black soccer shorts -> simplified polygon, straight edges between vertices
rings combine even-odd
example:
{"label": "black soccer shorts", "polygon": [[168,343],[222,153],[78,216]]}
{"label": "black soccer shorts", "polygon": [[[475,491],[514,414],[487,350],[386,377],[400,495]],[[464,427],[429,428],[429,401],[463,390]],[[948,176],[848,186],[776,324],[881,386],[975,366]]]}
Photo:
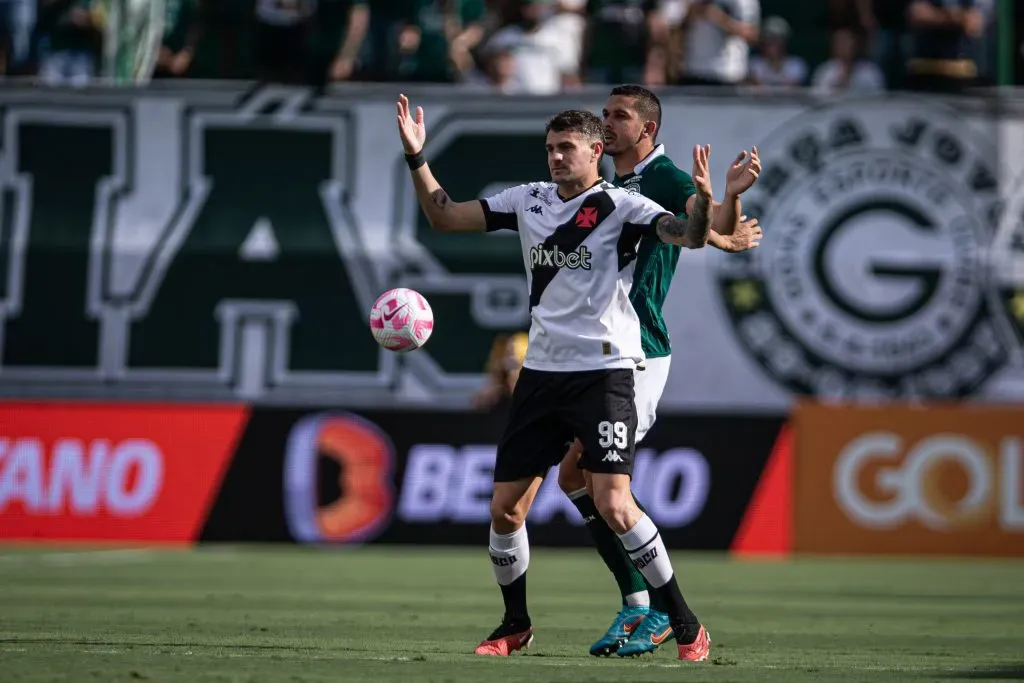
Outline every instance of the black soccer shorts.
{"label": "black soccer shorts", "polygon": [[523,368],[514,389],[508,422],[498,446],[494,477],[494,482],[507,482],[546,474],[549,468],[559,463],[575,438],[579,438],[585,450],[579,466],[593,473],[632,474],[637,418],[634,396],[634,370],[618,369],[569,372],[540,371]]}

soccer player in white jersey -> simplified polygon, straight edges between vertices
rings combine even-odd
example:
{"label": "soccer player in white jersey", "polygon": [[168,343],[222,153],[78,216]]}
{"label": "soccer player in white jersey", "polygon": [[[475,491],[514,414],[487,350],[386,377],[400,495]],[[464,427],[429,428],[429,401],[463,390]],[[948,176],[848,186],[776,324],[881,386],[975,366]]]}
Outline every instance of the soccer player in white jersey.
{"label": "soccer player in white jersey", "polygon": [[433,228],[453,232],[476,232],[509,229],[519,233],[530,292],[531,322],[528,349],[513,395],[509,419],[498,446],[491,503],[490,560],[504,600],[502,623],[474,650],[480,655],[506,656],[529,645],[534,635],[525,597],[530,551],[525,520],[545,472],[564,457],[566,444],[578,437],[584,448],[580,466],[591,474],[593,499],[598,510],[667,609],[681,660],[706,660],[711,639],[684,604],[666,548],[653,521],[636,507],[630,488],[638,416],[634,400],[634,371],[644,361],[637,315],[629,299],[638,244],[644,234],[687,248],[702,248],[707,241],[710,227],[711,189],[707,147],[694,147],[695,207],[687,218],[678,218],[642,195],[615,187],[601,178],[597,167],[605,148],[602,123],[593,113],[570,109],[551,118],[546,129],[547,159],[552,181],[519,185],[482,200],[453,202],[431,173],[422,152],[426,134],[422,107],[412,115],[407,97],[401,95],[397,104],[398,128],[420,204]]}

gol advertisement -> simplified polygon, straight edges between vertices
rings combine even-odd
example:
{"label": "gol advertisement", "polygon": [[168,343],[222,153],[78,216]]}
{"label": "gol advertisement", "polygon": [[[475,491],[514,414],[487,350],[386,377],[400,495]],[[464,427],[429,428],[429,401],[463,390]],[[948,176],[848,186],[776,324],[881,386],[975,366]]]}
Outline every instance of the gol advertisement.
{"label": "gol advertisement", "polygon": [[1024,556],[1024,408],[971,406],[918,407],[902,406],[868,407],[825,406],[805,404],[797,407],[794,417],[796,438],[795,545],[796,552],[989,555]]}

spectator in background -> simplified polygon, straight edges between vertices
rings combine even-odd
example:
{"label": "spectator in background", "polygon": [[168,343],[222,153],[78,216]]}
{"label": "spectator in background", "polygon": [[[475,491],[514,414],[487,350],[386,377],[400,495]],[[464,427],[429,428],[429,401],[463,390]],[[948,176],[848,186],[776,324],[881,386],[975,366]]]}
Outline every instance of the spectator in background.
{"label": "spectator in background", "polygon": [[816,68],[811,79],[812,88],[819,94],[831,94],[847,91],[863,93],[872,93],[884,90],[885,86],[884,77],[880,69],[874,63],[862,58],[862,47],[858,33],[848,29],[840,29],[833,33],[831,41],[831,59]]}
{"label": "spectator in background", "polygon": [[758,41],[761,12],[759,0],[693,0],[687,12],[684,48],[684,59],[682,85],[734,85],[742,83],[747,77],[750,46]]}
{"label": "spectator in background", "polygon": [[559,48],[562,67],[562,81],[564,87],[573,88],[580,86],[583,79],[581,70],[587,25],[586,8],[589,0],[556,0],[553,14],[547,19],[546,28],[556,35],[561,37],[557,44]]}
{"label": "spectator in background", "polygon": [[368,0],[319,0],[312,39],[313,49],[314,78],[319,82],[322,78],[329,82],[349,81],[357,72],[360,56],[368,31],[370,19],[370,11]]}
{"label": "spectator in background", "polygon": [[199,43],[204,33],[205,25],[201,12],[199,0],[182,0],[168,4],[167,25],[153,74],[154,78],[176,78],[185,77],[191,69]]}
{"label": "spectator in background", "polygon": [[[664,58],[666,62],[665,69],[665,83],[677,83],[680,78],[680,69],[683,62],[683,29],[686,15],[688,11],[690,0],[658,0],[659,17],[662,25],[658,26],[656,21],[652,28],[652,39],[657,43],[658,31],[664,31],[667,35]],[[657,66],[650,61],[652,68]]]}
{"label": "spectator in background", "polygon": [[582,70],[586,81],[593,83],[644,83],[648,85],[663,84],[665,80],[668,32],[667,24],[661,15],[657,0],[589,0],[586,6],[587,22],[582,52]]}
{"label": "spectator in background", "polygon": [[979,0],[912,0],[907,17],[913,40],[911,57],[907,64],[907,85],[908,89],[951,93],[961,91],[975,84],[978,77],[977,53],[985,25],[985,18]]}
{"label": "spectator in background", "polygon": [[467,54],[483,36],[482,22],[485,11],[485,0],[390,0],[380,4],[387,5],[386,16],[392,17],[384,53],[384,79],[389,80],[432,82],[450,82],[461,78],[463,69],[468,68]]}
{"label": "spectator in background", "polygon": [[671,28],[677,28],[683,25],[691,0],[658,0],[658,10],[667,24]]}
{"label": "spectator in background", "polygon": [[858,0],[862,26],[870,35],[870,53],[873,60],[881,68],[889,89],[902,89],[905,82],[906,61],[910,53],[911,43],[907,22],[907,13],[912,0]]}
{"label": "spectator in background", "polygon": [[291,84],[302,84],[310,74],[311,35],[316,8],[316,0],[256,0],[255,10],[257,23],[256,42],[256,64],[259,78],[264,81]]}
{"label": "spectator in background", "polygon": [[0,0],[0,77],[9,74],[9,62],[11,62],[12,48],[12,38],[11,17],[13,14],[13,5],[11,0]]}
{"label": "spectator in background", "polygon": [[476,67],[474,52],[482,43],[487,30],[487,8],[484,0],[462,0],[457,8],[451,8],[448,14],[449,18],[446,27],[449,48],[448,57],[457,80],[465,80]]}
{"label": "spectator in background", "polygon": [[480,52],[480,63],[479,67],[474,66],[466,75],[464,81],[466,86],[482,90],[491,90],[504,94],[514,94],[519,89],[515,79],[516,73],[516,64],[514,48],[510,45],[493,44],[489,42]]}
{"label": "spectator in background", "polygon": [[749,80],[754,85],[776,88],[790,88],[802,86],[808,78],[808,65],[803,58],[788,54],[788,43],[791,33],[790,24],[780,17],[774,16],[766,19],[760,33],[761,44],[760,53],[751,60]]}
{"label": "spectator in background", "polygon": [[39,30],[41,56],[39,74],[41,81],[48,85],[69,85],[80,87],[89,83],[96,76],[103,40],[103,27],[98,5],[91,0],[41,0]]}
{"label": "spectator in background", "polygon": [[554,0],[521,0],[519,21],[498,30],[487,42],[487,50],[493,54],[509,53],[513,56],[514,66],[512,78],[506,85],[506,92],[542,95],[556,94],[577,78],[580,54],[568,46],[558,24],[553,22],[557,8]]}
{"label": "spectator in background", "polygon": [[828,0],[827,24],[829,36],[840,29],[851,29],[858,30],[863,28],[861,13],[865,6],[865,0]]}
{"label": "spectator in background", "polygon": [[9,4],[9,36],[7,64],[8,73],[15,75],[25,75],[35,72],[36,44],[36,28],[38,9],[37,0],[6,0]]}

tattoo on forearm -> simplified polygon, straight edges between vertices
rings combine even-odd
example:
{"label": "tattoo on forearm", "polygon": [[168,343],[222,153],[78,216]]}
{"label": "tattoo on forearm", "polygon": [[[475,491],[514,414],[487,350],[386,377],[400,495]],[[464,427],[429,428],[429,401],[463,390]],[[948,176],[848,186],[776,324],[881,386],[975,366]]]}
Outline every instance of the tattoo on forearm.
{"label": "tattoo on forearm", "polygon": [[665,242],[678,243],[687,234],[689,220],[668,215],[665,215],[659,219],[656,226],[659,235]]}
{"label": "tattoo on forearm", "polygon": [[699,244],[703,245],[707,241],[710,230],[712,220],[711,201],[710,197],[698,194],[695,201],[693,210],[689,217],[688,226],[688,238],[694,244]]}
{"label": "tattoo on forearm", "polygon": [[444,189],[440,188],[430,194],[432,202],[441,210],[446,210],[450,200]]}

